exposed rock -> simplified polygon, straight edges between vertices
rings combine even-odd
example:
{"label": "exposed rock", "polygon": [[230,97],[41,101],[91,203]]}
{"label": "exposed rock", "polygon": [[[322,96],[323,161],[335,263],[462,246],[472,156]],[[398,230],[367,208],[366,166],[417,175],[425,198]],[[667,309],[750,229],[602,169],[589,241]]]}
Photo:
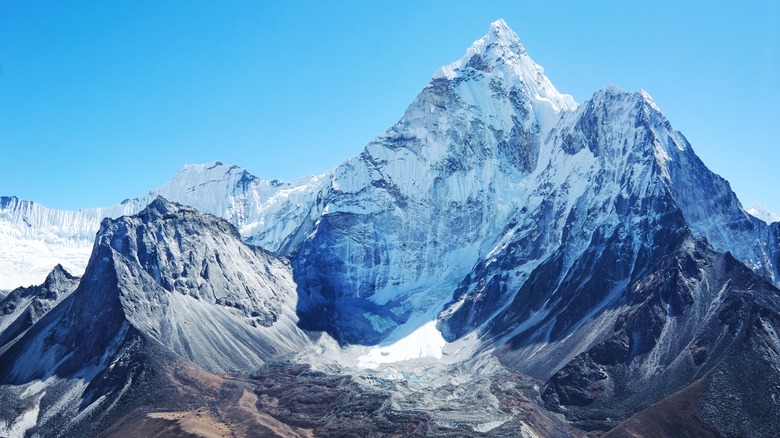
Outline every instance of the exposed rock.
{"label": "exposed rock", "polygon": [[0,353],[7,349],[22,335],[48,312],[74,291],[81,278],[70,275],[59,263],[49,274],[42,285],[19,288],[11,292],[0,303]]}

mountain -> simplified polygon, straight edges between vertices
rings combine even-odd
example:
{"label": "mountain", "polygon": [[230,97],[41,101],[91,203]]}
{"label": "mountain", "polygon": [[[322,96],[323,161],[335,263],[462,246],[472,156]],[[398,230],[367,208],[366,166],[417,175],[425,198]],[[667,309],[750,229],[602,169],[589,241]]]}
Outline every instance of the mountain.
{"label": "mountain", "polygon": [[0,242],[6,250],[0,254],[0,289],[9,289],[42,281],[54,264],[61,263],[71,272],[80,274],[84,271],[91,251],[93,240],[102,219],[137,213],[159,196],[178,201],[229,220],[236,225],[247,240],[274,251],[283,246],[299,220],[304,220],[323,177],[308,176],[291,183],[274,180],[267,181],[257,178],[238,166],[230,166],[217,162],[201,165],[187,165],[168,183],[139,198],[128,199],[116,206],[75,211],[53,210],[36,203],[12,197],[0,197]]}
{"label": "mountain", "polygon": [[[772,436],[780,426],[780,367],[780,274],[780,226],[746,213],[727,181],[710,171],[645,91],[627,92],[611,84],[580,105],[557,91],[502,19],[457,62],[439,69],[396,124],[370,142],[362,153],[323,175],[289,183],[257,179],[241,168],[220,163],[186,166],[170,183],[111,209],[59,213],[15,198],[2,198],[0,222],[17,247],[78,248],[102,217],[135,213],[102,221],[82,278],[57,289],[56,301],[23,331],[0,332],[0,339],[14,339],[0,355],[0,414],[7,429],[53,436],[58,429],[70,435],[185,435],[201,429],[255,431],[262,436],[361,436],[365,435],[490,436]],[[20,309],[45,286],[12,292],[0,305]]]}
{"label": "mountain", "polygon": [[[718,252],[728,251],[773,282],[777,277],[777,235],[745,212],[726,181],[709,171],[695,154],[686,139],[673,128],[646,92],[628,93],[612,85],[596,93],[591,100],[577,107],[570,98],[557,92],[502,20],[493,24],[487,36],[473,44],[463,59],[439,70],[396,125],[370,143],[362,154],[344,163],[333,172],[333,183],[321,195],[323,212],[293,259],[302,296],[299,310],[312,329],[325,330],[347,343],[375,343],[404,336],[420,325],[423,311],[430,322],[438,312],[471,312],[469,304],[462,308],[461,300],[476,300],[487,308],[466,325],[458,318],[459,330],[468,332],[491,318],[531,276],[534,269],[552,258],[561,259],[555,282],[560,281],[597,238],[621,240],[621,248],[628,258],[654,257],[646,249],[660,246],[658,233],[686,226],[696,235],[704,236]],[[485,286],[500,298],[470,293]],[[457,301],[443,307],[454,289]],[[631,272],[633,260],[627,260],[625,277]],[[500,270],[497,278],[487,266]],[[628,278],[615,278],[615,285]],[[446,336],[447,325],[439,324]]]}
{"label": "mountain", "polygon": [[775,214],[759,203],[755,202],[748,208],[747,212],[751,215],[769,224],[780,221],[780,217]]}
{"label": "mountain", "polygon": [[49,274],[43,284],[37,286],[17,288],[0,302],[0,352],[4,351],[49,311],[66,298],[78,286],[79,278],[69,274],[61,265],[57,265]]}
{"label": "mountain", "polygon": [[[84,414],[101,419],[101,412],[113,415],[116,404],[128,403],[153,384],[169,372],[162,364],[191,363],[208,372],[217,373],[255,369],[266,361],[306,347],[309,338],[296,326],[295,293],[288,262],[242,242],[235,227],[224,220],[158,198],[137,215],[104,220],[97,235],[93,252],[83,278],[73,292],[46,313],[0,356],[0,380],[5,418],[16,409],[42,415],[31,430],[40,432],[85,427],[79,420]],[[56,269],[42,289],[52,289],[55,279],[64,276]]]}
{"label": "mountain", "polygon": [[[576,108],[571,97],[559,94],[524,50],[516,36],[501,21],[493,24],[488,35],[474,44],[463,59],[438,71],[395,126],[369,143],[363,153],[335,168],[332,184],[320,195],[322,213],[294,257],[296,266],[309,266],[315,269],[297,269],[296,280],[304,293],[300,311],[312,322],[311,329],[326,330],[349,343],[374,343],[392,334],[395,328],[408,322],[412,316],[432,320],[459,281],[500,236],[511,215],[522,203],[524,181],[539,165],[542,141],[552,127],[552,120],[562,112]],[[328,317],[315,321],[317,313]]]}

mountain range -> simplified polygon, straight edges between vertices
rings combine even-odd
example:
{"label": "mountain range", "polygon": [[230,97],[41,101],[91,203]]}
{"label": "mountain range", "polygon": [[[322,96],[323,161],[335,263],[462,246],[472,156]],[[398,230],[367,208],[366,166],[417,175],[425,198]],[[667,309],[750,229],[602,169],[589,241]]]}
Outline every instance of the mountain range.
{"label": "mountain range", "polygon": [[326,173],[289,182],[261,180],[242,168],[218,162],[185,166],[168,184],[111,208],[74,211],[55,211],[14,197],[0,197],[0,287],[9,293],[0,303],[0,420],[0,436],[601,436],[775,436],[780,427],[780,221],[760,206],[745,210],[725,180],[708,169],[645,91],[627,92],[611,84],[581,104],[558,92],[502,19],[459,60],[438,70],[396,124],[370,142],[361,153]]}

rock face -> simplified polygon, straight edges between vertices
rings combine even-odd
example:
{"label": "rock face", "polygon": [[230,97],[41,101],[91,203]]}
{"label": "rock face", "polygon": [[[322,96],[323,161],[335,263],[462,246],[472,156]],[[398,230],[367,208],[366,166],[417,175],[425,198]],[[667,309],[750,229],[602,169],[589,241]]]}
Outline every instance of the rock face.
{"label": "rock face", "polygon": [[[780,319],[779,291],[756,275],[728,254],[718,254],[701,239],[687,238],[649,270],[647,274],[628,285],[626,293],[609,307],[615,309],[600,333],[589,330],[587,336],[596,339],[585,352],[581,353],[549,378],[544,394],[548,406],[564,413],[582,427],[607,430],[614,426],[607,418],[624,418],[648,405],[648,401],[664,398],[698,381],[706,393],[732,397],[742,408],[730,417],[741,417],[740,433],[764,435],[777,426],[780,412],[763,410],[762,406],[780,395],[780,377],[773,366],[780,360],[780,345],[775,335]],[[713,419],[730,411],[725,406],[705,403],[697,396],[699,408],[708,412],[709,419],[698,413],[702,424],[710,424],[715,430],[724,431],[723,424],[713,424]],[[761,376],[762,385],[747,385],[754,396],[746,397],[745,374],[733,372],[749,365],[755,377]],[[586,336],[580,329],[568,333],[573,338]]]}
{"label": "rock face", "polygon": [[[244,244],[234,226],[225,220],[158,198],[137,215],[104,222],[98,235],[91,262],[97,264],[100,270],[107,270],[103,263],[112,263],[117,277],[120,302],[129,323],[183,357],[211,371],[245,370],[262,363],[265,358],[296,349],[305,338],[296,326],[297,317],[294,313],[296,297],[288,263],[273,256],[261,249]],[[216,358],[213,353],[217,350],[221,352]]]}
{"label": "rock face", "polygon": [[48,312],[74,291],[80,279],[69,274],[61,265],[57,265],[49,274],[42,285],[15,289],[4,299],[0,300],[0,352],[5,350]]}

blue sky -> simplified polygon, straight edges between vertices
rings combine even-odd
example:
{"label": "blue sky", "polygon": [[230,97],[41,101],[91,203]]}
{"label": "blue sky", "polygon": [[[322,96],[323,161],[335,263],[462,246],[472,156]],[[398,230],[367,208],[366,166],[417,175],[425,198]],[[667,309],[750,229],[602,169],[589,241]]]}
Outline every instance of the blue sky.
{"label": "blue sky", "polygon": [[360,152],[366,143],[396,122],[436,69],[460,58],[472,42],[487,33],[491,21],[503,17],[560,92],[572,94],[579,103],[610,82],[628,90],[645,89],[710,168],[728,179],[746,206],[757,200],[780,214],[776,180],[780,151],[776,129],[780,116],[780,1],[754,1],[747,7],[728,2],[488,2],[294,2],[162,2],[156,1],[106,2],[0,1],[0,195],[15,195],[55,208],[77,209],[113,205],[125,198],[139,196],[171,179],[184,164],[218,160],[242,166],[263,179],[293,179],[309,173],[319,174]]}

